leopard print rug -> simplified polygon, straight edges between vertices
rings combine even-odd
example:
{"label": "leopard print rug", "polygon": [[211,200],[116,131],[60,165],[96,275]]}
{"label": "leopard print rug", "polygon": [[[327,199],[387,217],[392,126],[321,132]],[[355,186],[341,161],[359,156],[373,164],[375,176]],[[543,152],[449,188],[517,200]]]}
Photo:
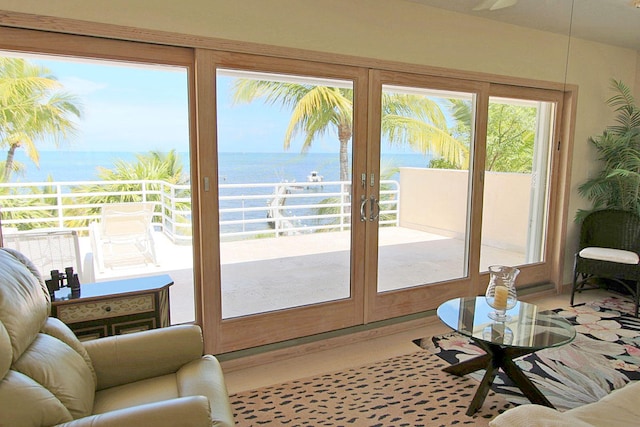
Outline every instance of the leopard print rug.
{"label": "leopard print rug", "polygon": [[237,426],[365,426],[369,427],[420,426],[447,426],[458,425],[487,426],[489,421],[500,413],[513,406],[501,397],[490,391],[481,409],[471,418],[465,412],[479,384],[471,378],[454,376],[441,371],[448,363],[426,351],[414,353],[359,367],[234,394],[231,399]]}

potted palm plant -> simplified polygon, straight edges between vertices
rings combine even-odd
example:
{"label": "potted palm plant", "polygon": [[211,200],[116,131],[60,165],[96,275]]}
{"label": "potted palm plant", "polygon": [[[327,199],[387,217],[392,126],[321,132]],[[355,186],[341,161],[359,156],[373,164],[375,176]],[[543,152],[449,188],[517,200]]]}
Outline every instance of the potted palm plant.
{"label": "potted palm plant", "polygon": [[604,209],[615,209],[633,212],[640,216],[640,109],[636,104],[629,87],[621,81],[612,79],[610,84],[614,94],[606,103],[617,113],[615,120],[616,124],[606,128],[601,135],[589,138],[589,142],[594,145],[599,154],[599,159],[603,165],[602,170],[595,176],[589,179],[579,187],[579,194],[592,202],[592,208],[587,210],[579,210],[576,215],[576,222],[580,223],[591,212]]}

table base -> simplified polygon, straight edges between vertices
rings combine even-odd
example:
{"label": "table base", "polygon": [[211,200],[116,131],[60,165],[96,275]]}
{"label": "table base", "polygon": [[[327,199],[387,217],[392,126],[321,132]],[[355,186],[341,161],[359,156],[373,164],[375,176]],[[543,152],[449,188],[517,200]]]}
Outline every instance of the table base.
{"label": "table base", "polygon": [[444,368],[443,371],[459,376],[463,376],[481,369],[487,370],[466,413],[469,416],[473,416],[482,405],[499,369],[503,371],[532,403],[554,408],[549,401],[538,389],[513,360],[514,359],[534,352],[535,350],[512,347],[505,347],[496,344],[492,344],[472,338],[474,342],[484,350],[487,354]]}

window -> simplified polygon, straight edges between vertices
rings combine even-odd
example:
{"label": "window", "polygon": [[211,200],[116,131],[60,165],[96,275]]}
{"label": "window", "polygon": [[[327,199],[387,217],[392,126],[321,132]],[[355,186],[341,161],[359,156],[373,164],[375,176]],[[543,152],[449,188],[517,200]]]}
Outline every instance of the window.
{"label": "window", "polygon": [[[31,257],[47,279],[52,268],[63,272],[71,265],[85,286],[98,282],[149,275],[163,274],[170,270],[174,284],[171,288],[171,319],[174,324],[195,321],[191,213],[189,94],[188,82],[189,62],[179,65],[90,58],[78,55],[68,56],[2,51],[0,55],[0,80],[13,90],[8,98],[8,112],[0,124],[0,136],[4,153],[0,197],[2,208],[2,222],[6,245],[16,247]],[[61,249],[60,241],[51,237],[52,231],[73,231],[76,249],[70,252],[71,258],[48,262]],[[125,236],[120,231],[117,240],[106,235],[106,229],[99,227],[108,221],[117,220],[117,230],[128,230]],[[152,208],[144,217],[140,232],[136,230],[138,217],[131,211],[144,203]],[[105,208],[126,202],[127,212],[115,218]],[[138,232],[145,238],[128,239]]]}
{"label": "window", "polygon": [[[3,186],[3,233],[39,228],[75,228],[80,237],[83,254],[98,252],[91,244],[90,223],[100,220],[99,205],[105,201],[154,202],[152,228],[156,249],[167,243],[166,269],[148,263],[142,268],[170,273],[176,283],[171,289],[171,323],[196,321],[203,324],[207,351],[226,352],[350,327],[433,309],[445,298],[484,291],[487,264],[505,263],[521,265],[520,284],[560,281],[561,244],[547,236],[562,234],[567,147],[557,151],[553,142],[568,133],[566,95],[558,90],[527,87],[527,80],[503,86],[492,76],[477,75],[475,81],[452,70],[450,77],[437,77],[401,64],[387,64],[391,72],[360,67],[209,50],[199,46],[189,49],[59,35],[25,31],[14,50],[5,52],[12,58],[26,58],[48,65],[66,87],[87,98],[81,114],[70,114],[77,146],[70,150],[71,132],[59,139],[61,151],[41,150],[41,170],[53,170],[53,181],[71,180],[62,184],[32,182],[47,178],[31,166],[24,150],[18,149],[15,160],[26,165],[24,180]],[[439,122],[426,120],[442,138],[459,144],[455,155],[433,142],[434,132],[421,144],[387,121],[394,113],[390,99],[410,96],[443,114]],[[318,101],[315,111],[295,109],[296,105],[258,96],[232,99],[239,82],[285,84],[338,101],[330,105]],[[505,257],[516,245],[498,241],[505,222],[495,220],[510,205],[493,199],[497,195],[525,195],[526,219],[519,221],[520,251],[514,259]],[[519,118],[519,135],[507,138],[518,147],[507,151],[500,144],[507,139],[493,129],[511,117]],[[80,186],[77,175],[98,165],[114,170]],[[71,85],[59,70],[93,70]],[[419,249],[422,244],[456,244],[452,257],[437,249]],[[412,277],[400,277],[392,268],[410,260]],[[167,181],[155,175],[158,160],[172,170]],[[133,275],[133,266],[116,266],[112,278]],[[518,182],[530,191],[505,190],[505,186]],[[282,252],[278,245],[294,239],[295,243]],[[507,176],[506,184],[494,181],[493,174]],[[438,176],[427,192],[427,175]],[[95,103],[94,95],[101,92],[110,96]],[[119,78],[129,84],[120,86],[106,79]],[[436,238],[415,240],[414,232]],[[97,280],[104,278],[99,268],[92,268]],[[525,153],[514,162],[510,153]],[[411,233],[398,233],[399,228],[411,229]]]}

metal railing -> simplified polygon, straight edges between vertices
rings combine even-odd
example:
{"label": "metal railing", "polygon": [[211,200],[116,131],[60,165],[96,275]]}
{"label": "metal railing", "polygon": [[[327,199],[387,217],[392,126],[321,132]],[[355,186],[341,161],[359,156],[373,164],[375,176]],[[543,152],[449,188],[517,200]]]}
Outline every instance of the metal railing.
{"label": "metal railing", "polygon": [[[103,203],[130,201],[153,201],[157,206],[153,223],[175,243],[191,242],[191,191],[189,185],[178,185],[156,180],[135,180],[131,181],[73,181],[0,184],[0,202],[3,226],[20,230],[41,229],[73,229],[82,234],[88,233],[90,223],[100,219],[100,208]],[[351,200],[350,183],[341,181],[326,182],[229,184],[219,184],[219,222],[221,239],[232,240],[247,238],[270,237],[326,231],[341,231],[349,228],[351,221]],[[379,221],[381,225],[399,225],[399,183],[395,181],[383,181],[380,193],[380,208]]]}

